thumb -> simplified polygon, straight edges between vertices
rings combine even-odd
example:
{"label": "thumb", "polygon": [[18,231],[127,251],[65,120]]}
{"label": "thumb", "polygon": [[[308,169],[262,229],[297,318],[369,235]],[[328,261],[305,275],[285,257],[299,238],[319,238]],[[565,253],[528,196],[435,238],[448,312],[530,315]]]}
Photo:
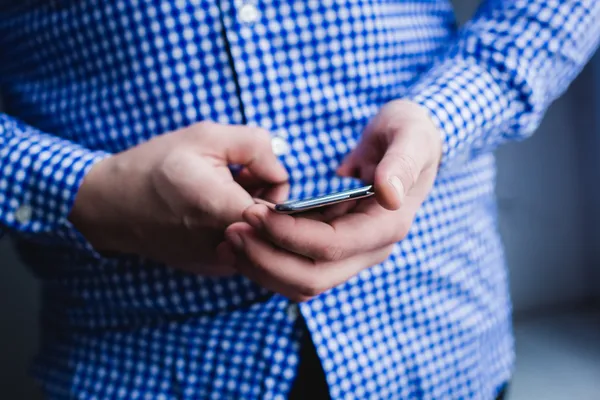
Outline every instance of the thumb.
{"label": "thumb", "polygon": [[265,181],[269,183],[280,183],[288,181],[288,173],[273,152],[269,132],[263,129],[245,126],[221,126],[221,130],[216,132],[215,139],[215,144],[222,153],[228,164],[237,164],[245,167],[257,178]]}
{"label": "thumb", "polygon": [[404,202],[406,197],[413,186],[417,181],[422,168],[418,158],[417,153],[409,151],[403,144],[401,140],[397,140],[391,143],[375,170],[374,184],[376,197],[381,206],[389,210],[396,210],[400,208]]}
{"label": "thumb", "polygon": [[210,216],[215,225],[211,227],[220,229],[232,223],[242,220],[242,215],[244,210],[255,203],[250,194],[233,180],[220,180],[217,176],[206,179],[203,186],[204,190],[198,190],[196,201],[200,212],[199,216],[202,217]]}
{"label": "thumb", "polygon": [[252,175],[269,183],[281,183],[288,180],[288,173],[273,152],[270,135],[265,129],[251,127],[239,126],[232,130],[232,135],[223,135],[224,147],[224,154],[229,164],[239,164],[245,166]]}

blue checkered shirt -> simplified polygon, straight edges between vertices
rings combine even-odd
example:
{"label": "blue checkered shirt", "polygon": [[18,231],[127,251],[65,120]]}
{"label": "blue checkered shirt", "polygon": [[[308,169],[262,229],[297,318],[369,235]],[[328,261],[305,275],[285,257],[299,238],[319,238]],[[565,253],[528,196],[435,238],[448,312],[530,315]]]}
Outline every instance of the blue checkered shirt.
{"label": "blue checkered shirt", "polygon": [[[15,239],[20,253],[43,281],[43,340],[33,370],[48,399],[285,399],[296,374],[303,317],[321,360],[333,399],[491,399],[510,377],[513,359],[509,298],[503,252],[498,234],[494,194],[494,148],[508,140],[524,138],[534,131],[548,105],[564,91],[594,51],[600,36],[600,0],[486,0],[468,24],[459,30],[448,0],[13,0],[0,0],[0,81],[7,113],[0,115],[0,226]],[[407,97],[429,109],[443,137],[443,160],[435,186],[420,210],[407,238],[396,245],[391,258],[308,302],[296,305],[242,277],[210,278],[188,274],[135,257],[101,258],[66,219],[83,177],[95,162],[166,132],[207,119],[223,123],[257,125],[270,130],[289,174],[294,198],[345,188],[352,184],[335,176],[335,168],[359,139],[363,128],[385,102]]]}

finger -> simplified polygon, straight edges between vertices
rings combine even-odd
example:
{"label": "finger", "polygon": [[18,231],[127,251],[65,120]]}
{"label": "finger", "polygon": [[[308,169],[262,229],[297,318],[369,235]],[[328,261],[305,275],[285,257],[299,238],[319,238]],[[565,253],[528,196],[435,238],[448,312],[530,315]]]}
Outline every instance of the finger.
{"label": "finger", "polygon": [[282,184],[278,184],[270,187],[265,188],[264,192],[261,194],[260,198],[274,204],[281,203],[289,199],[290,184],[286,183]]}
{"label": "finger", "polygon": [[287,181],[288,175],[287,171],[279,161],[273,152],[269,133],[265,129],[245,126],[223,125],[215,125],[214,133],[212,138],[215,142],[215,146],[221,150],[229,164],[240,164],[244,166],[256,177],[267,182],[274,183],[278,183]]}
{"label": "finger", "polygon": [[244,168],[238,175],[234,177],[234,180],[241,186],[254,198],[263,200],[272,203],[280,203],[286,201],[289,195],[290,186],[288,182],[274,184],[270,183],[266,183],[255,176],[248,169]]}
{"label": "finger", "polygon": [[[373,134],[378,128],[377,118],[370,122],[365,128],[362,133],[362,137],[357,145],[346,157],[336,172],[341,176],[360,178],[367,182],[373,182],[373,178],[374,166],[378,163],[382,156],[385,146],[382,146],[381,137]],[[370,171],[365,171],[365,167],[370,167]]]}
{"label": "finger", "polygon": [[202,220],[206,220],[206,215],[210,216],[209,221],[214,221],[215,225],[209,227],[222,229],[230,224],[241,220],[243,211],[254,203],[253,199],[250,194],[233,180],[224,178],[226,175],[217,173],[212,175],[210,169],[206,169],[210,174],[202,177],[196,182],[203,182],[198,186],[204,189],[194,191],[191,205],[193,208],[190,212],[189,219],[183,220],[184,224],[192,223],[194,219]]}
{"label": "finger", "polygon": [[358,203],[355,199],[351,201],[346,201],[327,207],[325,207],[321,213],[323,217],[322,221],[331,221],[344,215],[348,213],[354,209]]}
{"label": "finger", "polygon": [[240,261],[235,265],[239,271],[264,287],[298,301],[302,301],[319,294],[346,281],[363,269],[383,261],[388,257],[391,250],[390,246],[346,260],[340,263],[316,263],[305,258],[275,247],[269,243],[261,239],[251,227],[246,224],[241,223],[232,225],[226,232],[227,239],[237,247],[239,251],[244,253],[249,262]]}
{"label": "finger", "polygon": [[359,167],[356,161],[357,157],[355,154],[355,150],[346,157],[337,169],[336,174],[343,177],[358,177],[359,171]]}
{"label": "finger", "polygon": [[403,232],[396,232],[398,218],[394,218],[391,212],[383,210],[375,201],[373,209],[381,210],[379,212],[363,213],[352,213],[341,216],[329,223],[321,220],[285,215],[272,212],[266,207],[262,205],[254,205],[245,210],[243,216],[245,221],[259,231],[266,235],[271,242],[280,247],[294,253],[319,261],[339,261],[361,253],[367,252],[395,242]]}
{"label": "finger", "polygon": [[374,174],[376,167],[376,161],[370,161],[367,159],[359,159],[357,156],[357,161],[351,161],[347,164],[340,166],[336,172],[337,175],[344,177],[348,177],[355,178],[359,179],[364,182],[369,183],[373,182],[374,178]]}
{"label": "finger", "polygon": [[254,198],[255,203],[264,205],[271,210],[274,210],[276,205],[276,204],[264,199],[260,198]]}
{"label": "finger", "polygon": [[189,229],[194,229],[199,225],[210,223],[208,227],[222,229],[234,222],[241,220],[243,210],[254,203],[250,194],[235,182],[227,165],[215,163],[210,157],[200,157],[191,151],[183,154],[170,153],[158,173],[153,175],[153,182],[157,191],[161,197],[171,208],[184,210],[186,216],[181,222]]}
{"label": "finger", "polygon": [[[262,205],[258,205],[247,208],[243,215],[244,220],[253,227],[260,232],[267,235],[270,241],[281,248],[302,256],[308,257],[315,260],[323,260],[328,259],[321,248],[334,247],[331,243],[331,239],[338,240],[332,227],[323,221],[323,215],[319,212],[306,213],[304,216],[288,215],[272,212],[266,207]],[[323,238],[329,239],[324,241]]]}
{"label": "finger", "polygon": [[[347,213],[357,205],[356,201],[353,200],[349,201],[344,201],[340,203],[296,213],[290,214],[295,217],[299,217],[309,219],[326,222]],[[266,205],[270,210],[275,211],[275,204],[262,201],[257,201],[257,203]]]}
{"label": "finger", "polygon": [[422,154],[423,149],[416,149],[409,143],[400,136],[389,145],[383,157],[376,167],[374,175],[374,184],[376,197],[381,206],[389,210],[397,210],[402,206],[409,192],[417,181],[424,166]]}
{"label": "finger", "polygon": [[357,178],[360,177],[360,171],[366,160],[366,156],[365,151],[368,144],[365,145],[365,137],[359,143],[355,149],[354,149],[347,155],[338,168],[336,172],[338,175],[346,177],[353,177]]}
{"label": "finger", "polygon": [[253,198],[254,199],[259,199],[263,197],[264,195],[265,189],[263,188],[256,188],[258,189],[254,189],[250,190],[246,189]]}
{"label": "finger", "polygon": [[[314,274],[314,264],[309,260],[275,247],[269,243],[260,239],[255,232],[248,224],[238,223],[229,227],[226,232],[226,239],[239,253],[235,267],[239,272],[253,280],[262,286],[274,292],[282,294],[287,297],[293,298],[303,291],[302,285],[310,275]],[[321,282],[325,282],[324,276]]]}
{"label": "finger", "polygon": [[249,192],[256,189],[264,186],[265,182],[250,172],[247,168],[242,168],[238,174],[234,176],[234,180],[241,186]]}

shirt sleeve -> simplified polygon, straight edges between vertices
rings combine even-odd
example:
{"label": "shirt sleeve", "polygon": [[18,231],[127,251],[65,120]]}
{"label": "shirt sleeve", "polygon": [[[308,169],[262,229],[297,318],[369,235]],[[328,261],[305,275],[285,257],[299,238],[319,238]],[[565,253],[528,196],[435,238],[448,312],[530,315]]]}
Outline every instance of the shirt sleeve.
{"label": "shirt sleeve", "polygon": [[12,234],[49,245],[63,245],[88,250],[95,254],[89,244],[67,219],[74,202],[76,194],[88,170],[97,162],[110,155],[100,151],[92,151],[72,142],[40,131],[14,118],[0,113],[0,230],[6,230]]}
{"label": "shirt sleeve", "polygon": [[409,88],[407,97],[428,109],[443,138],[443,155],[441,167],[462,163],[484,152],[491,151],[506,140],[527,138],[537,128],[548,106],[564,92],[592,55],[600,41],[600,0],[485,0],[473,18],[459,31],[455,41],[437,62]]}

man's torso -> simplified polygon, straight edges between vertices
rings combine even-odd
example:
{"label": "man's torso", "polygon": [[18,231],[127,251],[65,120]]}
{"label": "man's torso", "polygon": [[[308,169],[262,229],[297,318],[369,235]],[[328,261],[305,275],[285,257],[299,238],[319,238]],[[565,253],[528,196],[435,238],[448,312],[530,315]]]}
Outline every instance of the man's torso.
{"label": "man's torso", "polygon": [[[365,124],[386,101],[402,97],[409,85],[439,57],[455,34],[454,16],[448,1],[406,1],[346,0],[324,1],[123,1],[62,0],[0,3],[0,81],[9,113],[42,130],[93,148],[116,153],[163,133],[209,118],[222,123],[260,125],[286,144],[280,158],[290,172],[293,197],[302,197],[339,189],[353,184],[335,177],[335,167],[356,143]],[[289,389],[295,370],[300,339],[297,307],[241,277],[211,278],[189,275],[135,258],[95,260],[74,250],[45,248],[20,242],[21,251],[44,281],[46,339],[35,370],[49,395],[104,398],[119,394],[172,398],[282,398]],[[441,175],[406,239],[397,245],[391,258],[299,308],[311,332],[334,398],[456,398],[489,396],[508,379],[512,360],[508,299],[501,245],[496,231],[493,157],[487,154]]]}

